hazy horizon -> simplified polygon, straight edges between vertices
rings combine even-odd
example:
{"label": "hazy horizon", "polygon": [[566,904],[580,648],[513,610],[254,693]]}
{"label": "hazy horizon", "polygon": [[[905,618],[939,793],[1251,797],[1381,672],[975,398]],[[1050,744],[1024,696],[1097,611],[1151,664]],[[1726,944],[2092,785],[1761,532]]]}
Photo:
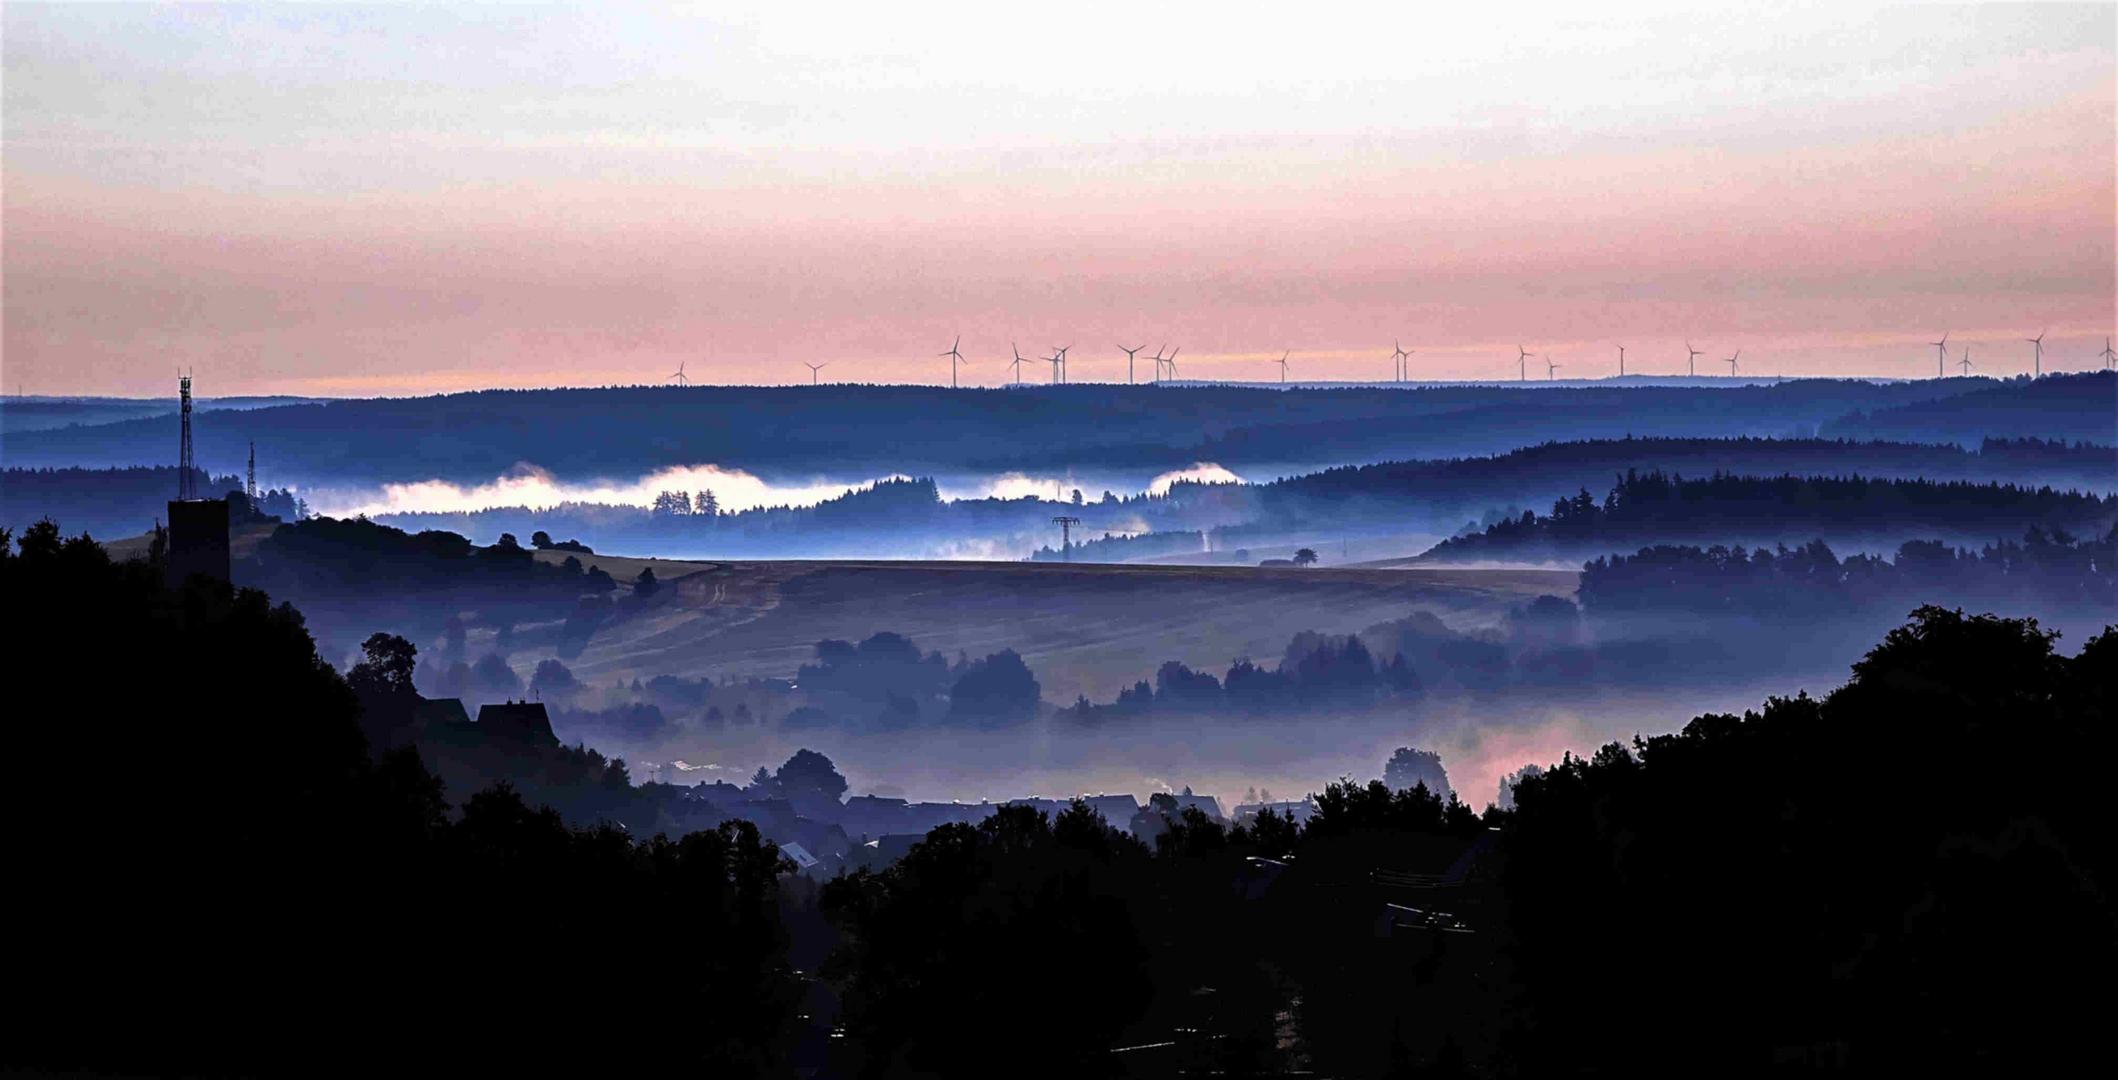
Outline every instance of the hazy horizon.
{"label": "hazy horizon", "polygon": [[1602,12],[1302,14],[1264,8],[1187,12],[738,12],[667,14],[602,10],[8,4],[5,11],[5,388],[9,393],[162,395],[174,364],[192,365],[215,394],[406,394],[476,388],[660,382],[680,364],[699,382],[802,383],[820,361],[827,379],[945,383],[944,349],[961,333],[967,386],[1005,383],[1011,342],[1033,357],[1068,344],[1074,380],[1124,381],[1124,346],[1179,347],[1184,378],[1272,381],[1287,349],[1293,379],[1383,380],[1402,340],[1416,378],[1509,379],[1519,344],[1560,364],[1561,379],[1614,373],[1621,343],[1636,374],[1681,373],[1688,339],[1708,375],[1740,348],[1744,375],[1927,376],[1941,332],[1986,375],[2027,372],[2033,335],[2046,331],[2046,371],[2090,369],[2114,319],[2118,98],[2110,5],[2026,5],[1699,11],[1638,5]]}

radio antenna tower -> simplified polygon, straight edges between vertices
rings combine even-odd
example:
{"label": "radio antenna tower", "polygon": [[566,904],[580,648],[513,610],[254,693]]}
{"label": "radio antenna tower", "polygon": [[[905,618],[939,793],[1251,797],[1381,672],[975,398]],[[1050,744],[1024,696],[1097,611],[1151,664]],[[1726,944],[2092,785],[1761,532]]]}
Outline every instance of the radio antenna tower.
{"label": "radio antenna tower", "polygon": [[246,476],[246,495],[251,505],[255,506],[257,499],[257,494],[255,446],[254,440],[249,443],[249,449]]}
{"label": "radio antenna tower", "polygon": [[194,459],[192,429],[192,375],[180,372],[180,410],[181,436],[178,498],[182,501],[189,501],[197,498],[194,470]]}

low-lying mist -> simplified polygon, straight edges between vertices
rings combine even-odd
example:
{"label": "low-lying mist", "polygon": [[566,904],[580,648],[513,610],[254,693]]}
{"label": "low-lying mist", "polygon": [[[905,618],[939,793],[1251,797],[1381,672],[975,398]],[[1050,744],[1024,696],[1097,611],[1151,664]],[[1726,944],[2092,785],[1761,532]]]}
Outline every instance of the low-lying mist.
{"label": "low-lying mist", "polygon": [[[904,473],[878,472],[854,479],[817,477],[807,481],[769,480],[746,470],[713,464],[670,466],[630,479],[565,480],[527,461],[486,483],[464,484],[438,479],[365,486],[332,483],[303,491],[316,512],[339,517],[426,513],[466,513],[504,508],[544,510],[571,503],[649,508],[663,492],[712,492],[722,513],[778,506],[809,507],[886,480],[907,478]],[[1058,502],[1070,501],[1077,490],[1090,498],[1104,491],[1163,496],[1177,483],[1245,483],[1244,476],[1212,462],[1198,462],[1186,467],[1143,476],[1108,472],[1040,474],[1014,472],[941,477],[938,486],[944,500],[1038,498]]]}
{"label": "low-lying mist", "polygon": [[1584,756],[1607,742],[1680,729],[1697,714],[1757,708],[1768,696],[1828,690],[1845,680],[1844,668],[1793,676],[1767,676],[1721,685],[1692,685],[1666,691],[1625,691],[1587,696],[1525,688],[1476,700],[1422,701],[1394,715],[1320,714],[1271,721],[1209,717],[1160,718],[1136,728],[1084,730],[1053,720],[993,732],[935,728],[883,733],[830,729],[794,731],[765,727],[628,748],[604,740],[604,751],[628,758],[640,780],[657,768],[668,783],[743,782],[760,766],[773,767],[801,747],[823,752],[847,776],[854,794],[881,793],[925,801],[988,801],[1101,793],[1147,794],[1184,789],[1216,796],[1231,810],[1251,788],[1270,792],[1275,799],[1299,799],[1340,778],[1376,779],[1395,748],[1409,746],[1438,752],[1458,797],[1477,808],[1495,800],[1501,779],[1527,764],[1550,765],[1568,753]]}
{"label": "low-lying mist", "polygon": [[854,482],[819,480],[807,483],[771,482],[745,471],[709,464],[668,467],[630,480],[564,480],[535,465],[525,463],[487,483],[465,485],[437,479],[406,483],[385,483],[376,488],[322,487],[305,493],[319,513],[340,517],[363,515],[374,517],[411,513],[464,513],[516,507],[542,511],[572,502],[648,508],[662,492],[712,492],[724,513],[776,506],[810,506],[871,485],[882,477]]}

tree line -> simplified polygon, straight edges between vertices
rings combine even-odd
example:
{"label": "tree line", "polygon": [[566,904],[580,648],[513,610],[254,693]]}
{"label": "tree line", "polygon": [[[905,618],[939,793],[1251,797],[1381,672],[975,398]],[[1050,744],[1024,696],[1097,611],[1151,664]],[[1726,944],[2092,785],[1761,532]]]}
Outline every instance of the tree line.
{"label": "tree line", "polygon": [[1600,501],[1585,489],[1555,501],[1546,515],[1528,511],[1475,532],[1449,538],[1422,555],[1423,561],[1442,562],[1488,559],[1571,559],[1645,544],[1731,537],[1792,539],[1815,535],[1861,538],[1941,533],[1945,538],[2014,535],[2028,525],[2101,534],[2118,518],[2118,503],[2096,494],[1996,484],[1810,476],[1749,477],[1720,474],[1694,480],[1658,470],[1623,474]]}
{"label": "tree line", "polygon": [[[20,530],[45,517],[65,521],[94,533],[123,536],[139,535],[167,516],[166,505],[179,491],[180,471],[174,466],[137,466],[114,468],[0,468],[0,504],[6,516],[0,523]],[[299,521],[311,514],[307,502],[289,488],[262,488],[255,506],[249,508],[242,477],[232,474],[215,476],[202,469],[192,469],[194,488],[208,497],[227,498],[244,506],[236,512],[239,521],[253,512],[287,521]]]}
{"label": "tree line", "polygon": [[2081,537],[2032,525],[2020,541],[2000,540],[1972,550],[1933,540],[1906,541],[1890,559],[1859,553],[1840,559],[1821,538],[1791,547],[1655,545],[1632,554],[1600,557],[1584,565],[1577,596],[1590,614],[1612,616],[1674,611],[1698,614],[1729,614],[1769,620],[1829,617],[1886,604],[1898,606],[1925,596],[1947,595],[1955,602],[1996,602],[2048,610],[2059,607],[2118,612],[2118,526],[2097,537]]}

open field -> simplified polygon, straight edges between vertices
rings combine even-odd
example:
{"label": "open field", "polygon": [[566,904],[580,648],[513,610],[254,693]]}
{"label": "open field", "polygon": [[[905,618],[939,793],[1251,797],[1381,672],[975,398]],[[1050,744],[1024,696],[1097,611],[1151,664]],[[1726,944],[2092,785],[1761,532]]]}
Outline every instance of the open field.
{"label": "open field", "polygon": [[675,594],[671,602],[601,630],[571,668],[590,683],[667,674],[686,676],[791,676],[822,638],[856,640],[884,630],[905,634],[925,650],[980,655],[1008,647],[1019,651],[1042,681],[1044,700],[1065,704],[1081,693],[1102,701],[1172,658],[1216,673],[1240,655],[1275,662],[1292,634],[1300,631],[1351,632],[1423,607],[1456,627],[1491,625],[1511,606],[1545,593],[1572,595],[1578,577],[1573,571],[1424,569],[1406,570],[956,562],[794,561],[705,563],[584,556],[625,581],[650,565]]}

